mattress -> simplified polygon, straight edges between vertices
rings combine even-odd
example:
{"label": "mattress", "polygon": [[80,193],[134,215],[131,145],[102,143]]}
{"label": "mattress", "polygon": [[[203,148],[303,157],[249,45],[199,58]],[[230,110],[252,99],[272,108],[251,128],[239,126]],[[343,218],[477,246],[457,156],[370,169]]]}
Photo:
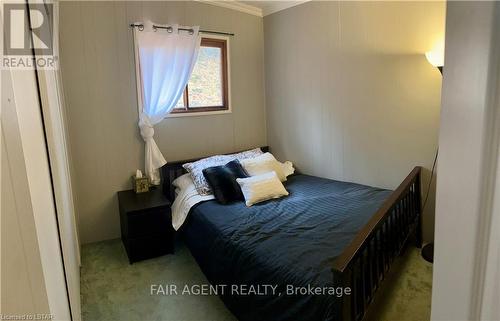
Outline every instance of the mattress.
{"label": "mattress", "polygon": [[[392,191],[357,184],[304,175],[292,175],[284,184],[291,195],[277,200],[272,200],[248,207],[242,202],[222,206],[213,200],[200,203],[192,208],[185,224],[181,230],[187,245],[211,284],[225,286],[226,291],[220,291],[221,299],[239,320],[335,320],[335,296],[330,292],[305,293],[301,288],[324,289],[335,287],[335,280],[331,269],[334,261],[350,243],[357,233],[380,207]],[[266,287],[267,291],[245,293],[237,290],[243,287],[256,286]]]}

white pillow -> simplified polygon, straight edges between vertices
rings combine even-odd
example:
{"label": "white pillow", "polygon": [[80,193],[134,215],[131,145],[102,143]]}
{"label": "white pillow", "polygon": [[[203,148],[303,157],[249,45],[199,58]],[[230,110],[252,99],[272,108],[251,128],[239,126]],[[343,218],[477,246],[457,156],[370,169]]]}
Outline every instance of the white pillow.
{"label": "white pillow", "polygon": [[257,203],[265,201],[270,199],[274,199],[289,195],[289,194],[277,176],[276,172],[273,171],[259,175],[246,178],[237,178],[236,180],[240,186],[244,196],[246,205],[249,207]]}
{"label": "white pillow", "polygon": [[281,163],[285,177],[287,177],[295,172],[295,168],[293,167],[293,163],[289,161],[285,161],[284,163]]}
{"label": "white pillow", "polygon": [[271,153],[267,152],[259,156],[252,158],[241,160],[240,163],[250,176],[253,176],[271,172],[274,171],[277,175],[281,182],[286,181],[286,176],[283,168],[282,163],[278,162],[275,158]]}
{"label": "white pillow", "polygon": [[233,154],[227,155],[233,157],[236,159],[241,160],[249,158],[252,158],[263,154],[262,150],[259,148],[253,148],[255,149],[248,150],[241,152]]}
{"label": "white pillow", "polygon": [[176,178],[172,183],[173,186],[177,188],[175,189],[183,190],[194,183],[189,173],[186,173]]}

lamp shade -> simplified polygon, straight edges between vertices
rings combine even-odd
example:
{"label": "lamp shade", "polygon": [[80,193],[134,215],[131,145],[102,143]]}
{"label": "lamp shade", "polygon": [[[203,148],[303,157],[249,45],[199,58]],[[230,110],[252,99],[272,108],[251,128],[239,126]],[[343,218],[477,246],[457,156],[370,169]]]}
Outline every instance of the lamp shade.
{"label": "lamp shade", "polygon": [[433,48],[432,50],[425,53],[425,55],[429,63],[435,67],[443,67],[444,65],[444,44],[441,43]]}

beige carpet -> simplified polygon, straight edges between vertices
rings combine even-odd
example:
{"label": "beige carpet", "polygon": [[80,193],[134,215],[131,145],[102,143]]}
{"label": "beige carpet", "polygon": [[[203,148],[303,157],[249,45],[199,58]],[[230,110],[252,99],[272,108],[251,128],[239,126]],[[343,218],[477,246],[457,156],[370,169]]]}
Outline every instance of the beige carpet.
{"label": "beige carpet", "polygon": [[408,247],[404,255],[396,260],[383,284],[376,294],[374,300],[371,304],[367,314],[365,320],[375,321],[379,320],[390,321],[421,321],[430,320],[432,284],[432,264],[425,261],[420,255],[420,250],[414,247]]}
{"label": "beige carpet", "polygon": [[[162,321],[181,320],[185,321],[196,320],[235,320],[234,316],[229,312],[217,296],[172,296],[150,295],[150,284],[202,284],[208,282],[187,248],[181,245],[177,249],[176,254],[139,262],[132,265],[128,264],[126,254],[120,240],[113,240],[83,246],[82,255],[81,286],[83,321],[144,321],[155,320]],[[382,320],[395,321],[399,320],[418,321],[429,320],[430,313],[432,270],[432,265],[426,262],[420,257],[418,249],[409,248],[403,257],[399,258],[386,281],[378,293],[367,316],[367,320]]]}

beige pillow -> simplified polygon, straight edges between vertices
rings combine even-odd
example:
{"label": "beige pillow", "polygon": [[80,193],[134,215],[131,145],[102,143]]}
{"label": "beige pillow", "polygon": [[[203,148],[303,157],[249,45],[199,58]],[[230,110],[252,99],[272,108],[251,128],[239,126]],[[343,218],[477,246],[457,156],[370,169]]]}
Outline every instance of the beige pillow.
{"label": "beige pillow", "polygon": [[249,207],[257,203],[272,199],[274,199],[289,195],[289,194],[277,176],[276,172],[272,171],[259,175],[246,178],[237,178],[236,180],[240,186],[244,196],[246,205]]}
{"label": "beige pillow", "polygon": [[283,163],[281,163],[285,176],[286,177],[290,176],[290,175],[294,174],[295,170],[295,169],[292,162],[290,161],[286,161]]}
{"label": "beige pillow", "polygon": [[278,162],[275,158],[271,153],[267,152],[259,156],[242,160],[240,162],[249,175],[252,176],[268,173],[274,171],[280,180],[281,182],[286,181],[286,175],[284,171],[282,163]]}

